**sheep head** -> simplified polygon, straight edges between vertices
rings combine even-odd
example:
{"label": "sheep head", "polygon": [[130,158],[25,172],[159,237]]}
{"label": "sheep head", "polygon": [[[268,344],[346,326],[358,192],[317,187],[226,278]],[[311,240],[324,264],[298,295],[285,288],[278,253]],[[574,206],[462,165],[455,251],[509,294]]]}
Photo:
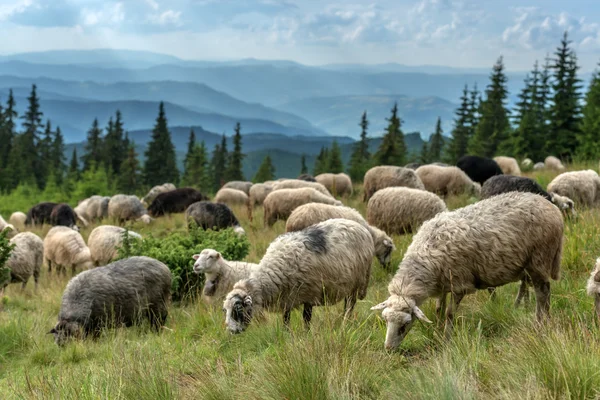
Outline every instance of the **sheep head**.
{"label": "sheep head", "polygon": [[244,228],[239,225],[235,226],[233,227],[234,232],[240,236],[246,235],[245,234],[245,232]]}
{"label": "sheep head", "polygon": [[392,252],[396,250],[396,248],[391,238],[383,231],[375,227],[369,225],[369,229],[372,235],[374,241],[375,249],[375,254],[382,267],[388,269],[391,259]]}
{"label": "sheep head", "polygon": [[251,322],[254,310],[253,309],[253,303],[251,294],[250,294],[252,286],[249,280],[244,280],[235,284],[233,290],[227,295],[223,305],[223,309],[226,315],[225,321],[227,326],[227,330],[231,333],[236,334],[243,332]]}
{"label": "sheep head", "polygon": [[556,205],[566,218],[571,218],[575,219],[577,216],[574,203],[571,199],[565,196],[562,196],[555,193],[550,193],[552,203]]}
{"label": "sheep head", "polygon": [[71,322],[64,320],[60,320],[55,327],[51,329],[48,333],[53,334],[55,342],[58,346],[64,346],[71,338],[75,338],[80,339],[83,335],[83,331],[79,323],[75,322]]}
{"label": "sheep head", "polygon": [[402,341],[413,325],[415,318],[428,323],[432,323],[415,303],[415,301],[409,298],[400,297],[396,295],[391,295],[387,300],[371,308],[371,310],[382,310],[382,316],[387,323],[387,328],[385,346],[387,350],[393,350],[397,349]]}
{"label": "sheep head", "polygon": [[196,254],[191,257],[196,260],[193,267],[193,271],[197,274],[217,272],[217,268],[216,263],[220,260],[222,256],[218,251],[211,249],[204,249],[200,254]]}

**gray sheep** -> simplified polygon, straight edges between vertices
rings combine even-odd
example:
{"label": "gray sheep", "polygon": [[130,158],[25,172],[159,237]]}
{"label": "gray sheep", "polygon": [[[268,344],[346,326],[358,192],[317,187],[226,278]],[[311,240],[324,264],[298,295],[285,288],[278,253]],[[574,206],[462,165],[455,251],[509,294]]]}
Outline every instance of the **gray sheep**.
{"label": "gray sheep", "polygon": [[325,186],[317,182],[313,182],[297,179],[283,179],[277,181],[273,183],[273,191],[285,189],[311,188],[327,196],[333,197]]}
{"label": "gray sheep", "polygon": [[131,220],[135,221],[139,220],[147,224],[151,222],[152,220],[142,203],[136,196],[130,195],[118,194],[111,197],[108,206],[108,217],[114,219],[121,223],[125,221]]}
{"label": "gray sheep", "polygon": [[[88,238],[88,245],[91,257],[91,259],[95,266],[102,266],[107,264],[118,256],[118,249],[121,245],[123,241],[123,236],[126,230],[121,227],[109,225],[103,225],[95,228],[90,234]],[[141,239],[141,235],[132,231],[128,231],[128,234],[131,239]]]}
{"label": "gray sheep", "polygon": [[371,198],[376,191],[389,187],[399,186],[425,190],[423,183],[421,180],[412,169],[393,166],[378,166],[372,168],[367,171],[364,177],[364,192],[363,201],[366,202]]}
{"label": "gray sheep", "polygon": [[70,280],[63,294],[57,325],[49,333],[53,334],[56,343],[61,347],[71,338],[82,338],[89,335],[95,338],[105,328],[122,325],[129,326],[147,319],[157,332],[165,322],[168,314],[168,306],[170,301],[171,273],[166,265],[150,257],[131,257],[108,265],[83,272]]}
{"label": "gray sheep", "polygon": [[237,233],[241,235],[245,234],[245,231],[231,209],[225,204],[217,203],[213,203],[206,201],[202,201],[191,204],[187,209],[185,213],[185,218],[188,223],[188,228],[191,221],[192,221],[199,227],[205,230],[209,229],[216,230],[231,228]]}
{"label": "gray sheep", "polygon": [[311,226],[301,231],[284,234],[275,239],[268,248],[258,267],[251,272],[250,278],[237,282],[231,292],[227,294],[223,307],[226,313],[227,329],[232,333],[240,333],[247,328],[254,316],[261,315],[263,310],[283,312],[284,325],[289,326],[291,310],[304,305],[303,320],[308,327],[312,317],[312,306],[332,305],[345,298],[345,318],[350,315],[358,298],[362,300],[366,296],[374,250],[372,236],[366,228],[357,222],[344,219],[332,219]]}
{"label": "gray sheep", "polygon": [[221,188],[216,194],[214,200],[215,203],[219,203],[226,204],[231,207],[232,206],[248,206],[249,202],[249,198],[247,194],[240,190],[229,188]]}
{"label": "gray sheep", "polygon": [[252,182],[246,181],[230,181],[225,184],[222,188],[226,188],[239,190],[244,192],[247,195],[251,194],[250,193],[250,189],[253,185]]}
{"label": "gray sheep", "polygon": [[[10,283],[22,283],[22,290],[24,290],[30,277],[33,276],[35,283],[35,289],[37,290],[41,266],[43,262],[44,247],[43,242],[37,235],[29,232],[24,232],[18,234],[11,239],[10,243],[15,245],[4,267],[10,268],[11,275],[11,279]],[[0,288],[0,298],[2,293],[3,288]]]}
{"label": "gray sheep", "polygon": [[393,349],[398,347],[416,319],[430,322],[419,307],[427,298],[434,297],[439,299],[437,312],[441,312],[447,292],[451,294],[452,299],[446,311],[446,336],[451,335],[453,315],[464,296],[477,290],[501,286],[527,277],[535,288],[537,304],[537,319],[542,320],[549,314],[550,302],[550,279],[559,280],[564,226],[562,214],[557,208],[541,196],[530,193],[511,192],[490,198],[452,212],[443,212],[424,224],[414,238],[388,287],[390,297],[385,301],[373,307],[372,310],[383,310],[383,318],[387,321],[386,348]]}
{"label": "gray sheep", "polygon": [[272,226],[278,220],[286,220],[295,208],[301,205],[313,202],[334,205],[342,205],[342,203],[330,196],[325,195],[312,188],[305,187],[297,189],[286,189],[276,190],[270,193],[266,198],[263,204],[264,212],[264,226]]}
{"label": "gray sheep", "polygon": [[597,172],[590,170],[576,171],[562,173],[552,180],[548,186],[548,191],[570,198],[579,205],[587,207],[596,207],[600,206],[600,177]]}

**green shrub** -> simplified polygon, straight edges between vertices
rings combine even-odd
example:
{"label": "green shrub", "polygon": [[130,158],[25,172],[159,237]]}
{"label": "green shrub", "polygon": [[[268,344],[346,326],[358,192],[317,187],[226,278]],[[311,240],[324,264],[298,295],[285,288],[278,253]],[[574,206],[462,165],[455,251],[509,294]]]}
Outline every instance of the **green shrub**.
{"label": "green shrub", "polygon": [[10,274],[10,268],[4,266],[10,256],[11,252],[14,247],[14,244],[11,244],[7,237],[8,233],[12,230],[8,229],[4,229],[0,234],[0,289],[10,282],[11,277]]}
{"label": "green shrub", "polygon": [[197,294],[205,278],[194,273],[192,268],[194,263],[192,256],[207,248],[211,248],[221,252],[224,258],[232,260],[242,260],[249,253],[249,240],[244,236],[240,236],[231,229],[216,231],[197,229],[190,229],[189,234],[179,233],[174,233],[164,238],[146,237],[141,240],[131,240],[126,232],[123,237],[123,243],[119,251],[119,258],[125,258],[133,256],[147,256],[158,260],[166,264],[173,274],[172,291],[173,300],[178,301]]}

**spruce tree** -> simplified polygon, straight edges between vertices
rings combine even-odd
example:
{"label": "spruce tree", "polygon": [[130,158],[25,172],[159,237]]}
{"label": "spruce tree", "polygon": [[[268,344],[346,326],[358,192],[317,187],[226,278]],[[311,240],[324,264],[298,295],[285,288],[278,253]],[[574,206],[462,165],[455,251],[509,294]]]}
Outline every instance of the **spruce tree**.
{"label": "spruce tree", "polygon": [[196,149],[196,143],[195,134],[193,129],[191,129],[188,141],[188,145],[186,154],[184,160],[183,167],[184,165],[184,171],[182,179],[182,184],[185,186],[191,186],[192,184],[189,178],[190,166],[190,162],[194,156],[194,153]]}
{"label": "spruce tree", "polygon": [[120,173],[117,179],[117,189],[122,193],[134,194],[141,187],[141,169],[134,143],[130,143],[129,147],[127,151],[127,156],[120,166]]}
{"label": "spruce tree", "polygon": [[233,137],[233,143],[234,147],[232,151],[229,155],[228,163],[228,167],[226,175],[226,179],[229,181],[239,180],[244,181],[244,176],[242,170],[242,161],[245,156],[242,152],[242,145],[241,126],[238,121],[234,129],[235,133]]}
{"label": "spruce tree", "polygon": [[308,169],[306,163],[306,158],[305,154],[302,154],[301,157],[301,166],[300,175],[304,174],[308,174]]}
{"label": "spruce tree", "polygon": [[428,164],[431,162],[430,155],[430,150],[427,141],[423,141],[421,152],[419,156],[419,163],[424,164]]}
{"label": "spruce tree", "polygon": [[108,170],[112,171],[113,174],[118,175],[120,171],[120,167],[124,159],[125,159],[128,148],[124,148],[124,139],[125,135],[121,112],[117,109],[114,123],[112,117],[109,122],[104,139],[105,162]]}
{"label": "spruce tree", "polygon": [[428,162],[436,162],[441,161],[442,152],[444,145],[443,131],[441,125],[441,117],[438,117],[436,124],[435,131],[431,136],[429,140],[429,152],[428,157],[430,161]]}
{"label": "spruce tree", "polygon": [[226,157],[222,146],[224,143],[226,146],[226,140],[224,135],[223,137],[222,144],[216,144],[212,153],[211,162],[211,168],[212,184],[211,182],[212,191],[216,193],[224,183],[224,173],[226,165]]}
{"label": "spruce tree", "polygon": [[476,128],[479,122],[480,116],[481,98],[481,94],[478,89],[476,82],[470,92],[470,97],[469,101],[468,112],[466,120],[466,125],[468,128],[468,141],[474,136]]}
{"label": "spruce tree", "polygon": [[333,140],[331,149],[329,153],[328,168],[328,172],[337,174],[343,172],[344,168],[342,159],[341,150],[336,140]]}
{"label": "spruce tree", "polygon": [[469,96],[469,93],[467,85],[465,85],[461,99],[461,105],[455,112],[454,126],[452,132],[447,154],[447,160],[452,164],[456,163],[458,159],[467,154],[467,149],[470,138],[470,118],[472,106],[472,102]]}
{"label": "spruce tree", "polygon": [[319,175],[319,174],[329,172],[329,159],[330,161],[329,153],[329,149],[326,147],[322,147],[319,154],[316,158],[315,163],[313,170],[313,176]]}
{"label": "spruce tree", "polygon": [[515,111],[513,114],[513,122],[516,128],[511,132],[509,141],[510,147],[510,153],[520,158],[531,157],[532,141],[536,133],[535,112],[534,108],[535,104],[534,99],[537,88],[537,78],[534,71],[533,77],[526,75],[523,88],[518,96],[518,100]]}
{"label": "spruce tree", "polygon": [[348,171],[350,176],[353,181],[362,181],[366,172],[370,166],[370,160],[371,156],[368,147],[368,140],[367,135],[369,122],[367,118],[367,112],[364,110],[359,125],[361,128],[360,140],[354,144],[352,153],[349,164],[349,169]]}
{"label": "spruce tree", "polygon": [[80,177],[80,172],[79,163],[77,155],[77,150],[74,146],[71,159],[69,165],[69,169],[68,173],[69,179],[74,181],[75,183]]}
{"label": "spruce tree", "polygon": [[208,171],[208,161],[205,143],[202,141],[199,145],[195,144],[192,150],[187,164],[186,177],[184,183],[185,186],[190,186],[195,187],[205,192],[212,190],[213,182],[210,181]]}
{"label": "spruce tree", "polygon": [[177,168],[175,148],[172,142],[170,133],[168,129],[168,124],[164,108],[164,104],[162,101],[159,106],[159,111],[153,131],[151,140],[145,152],[144,179],[146,185],[150,187],[168,182],[177,183],[179,179],[179,172]]}
{"label": "spruce tree", "polygon": [[397,103],[395,103],[391,111],[391,116],[388,120],[388,127],[377,152],[375,155],[376,162],[380,165],[394,165],[401,166],[405,164],[407,150],[404,140],[404,135],[401,129],[402,120],[398,117],[397,112],[398,112]]}
{"label": "spruce tree", "polygon": [[583,108],[583,116],[581,124],[581,131],[578,137],[578,143],[577,154],[581,159],[588,160],[597,160],[600,156],[600,76],[597,70],[593,75],[585,98],[585,105]]}
{"label": "spruce tree", "polygon": [[46,186],[47,180],[49,176],[53,173],[52,166],[52,148],[54,133],[53,133],[50,120],[47,120],[46,126],[42,137],[39,143],[38,149],[41,165],[45,166],[43,171],[40,175],[42,183],[42,188]]}
{"label": "spruce tree", "polygon": [[[84,153],[81,158],[83,163],[83,171],[87,171],[93,167],[96,168],[102,164],[104,157],[105,151],[109,152],[109,149],[105,149],[102,136],[102,131],[96,118],[93,122],[91,128],[88,130],[86,143],[84,149]],[[109,127],[114,131],[112,128],[112,118],[109,123]]]}
{"label": "spruce tree", "polygon": [[23,120],[22,124],[24,131],[22,135],[21,146],[22,153],[19,156],[22,171],[21,177],[27,179],[34,177],[39,188],[43,187],[45,177],[44,168],[41,162],[41,158],[39,154],[40,132],[43,126],[42,121],[43,114],[40,109],[40,105],[35,83],[28,98],[28,109],[21,118]]}
{"label": "spruce tree", "polygon": [[533,98],[536,124],[536,134],[532,141],[531,158],[537,160],[543,160],[546,156],[546,144],[550,139],[550,113],[549,104],[551,97],[551,68],[549,56],[547,57],[543,68],[540,73],[539,82],[536,94]]}
{"label": "spruce tree", "polygon": [[65,150],[64,140],[59,126],[58,125],[54,133],[54,137],[52,145],[52,168],[57,185],[61,186],[63,182],[64,177],[66,173],[66,168],[64,152]]}
{"label": "spruce tree", "polygon": [[275,179],[275,168],[272,163],[271,157],[267,154],[263,160],[258,170],[252,180],[255,183],[259,183]]}

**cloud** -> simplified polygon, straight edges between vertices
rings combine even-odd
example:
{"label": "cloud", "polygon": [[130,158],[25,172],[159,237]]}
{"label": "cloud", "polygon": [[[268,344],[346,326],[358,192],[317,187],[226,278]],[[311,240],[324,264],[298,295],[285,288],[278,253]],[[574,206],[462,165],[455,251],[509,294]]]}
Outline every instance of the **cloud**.
{"label": "cloud", "polygon": [[151,15],[149,19],[152,23],[163,26],[169,25],[180,26],[181,24],[180,18],[181,16],[181,11],[167,10],[159,14]]}
{"label": "cloud", "polygon": [[119,2],[117,3],[107,5],[100,9],[91,9],[85,8],[81,10],[81,21],[83,25],[88,27],[118,25],[124,21],[126,16],[123,3]]}

